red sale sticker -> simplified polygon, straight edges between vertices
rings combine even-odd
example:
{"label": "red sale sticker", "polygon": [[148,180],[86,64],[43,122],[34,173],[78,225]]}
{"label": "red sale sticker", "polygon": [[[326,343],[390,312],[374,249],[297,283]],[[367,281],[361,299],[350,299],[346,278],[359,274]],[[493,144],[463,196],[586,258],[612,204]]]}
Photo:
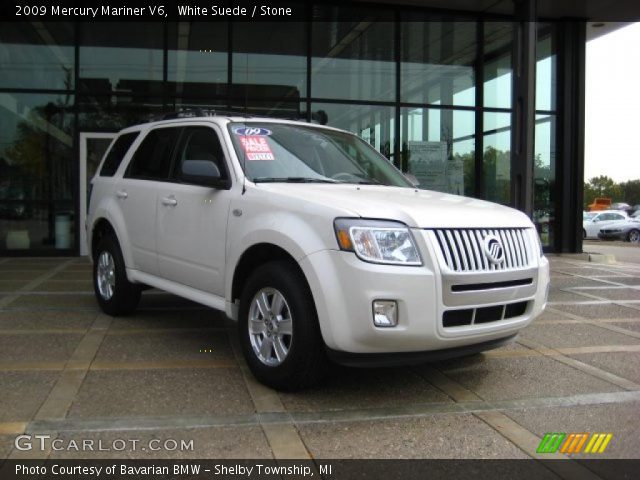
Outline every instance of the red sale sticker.
{"label": "red sale sticker", "polygon": [[274,160],[275,158],[271,150],[266,137],[260,136],[241,136],[240,140],[245,151],[247,160]]}

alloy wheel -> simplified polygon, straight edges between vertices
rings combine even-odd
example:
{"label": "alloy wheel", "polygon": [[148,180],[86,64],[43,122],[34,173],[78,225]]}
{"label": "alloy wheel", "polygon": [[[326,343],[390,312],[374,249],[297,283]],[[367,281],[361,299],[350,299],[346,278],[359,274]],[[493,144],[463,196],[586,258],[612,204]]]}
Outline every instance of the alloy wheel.
{"label": "alloy wheel", "polygon": [[97,263],[96,276],[99,293],[104,300],[110,300],[114,294],[115,286],[115,264],[112,255],[106,251],[102,251],[99,256]]}
{"label": "alloy wheel", "polygon": [[255,356],[265,365],[274,367],[282,364],[288,356],[292,343],[293,333],[291,312],[288,304],[281,292],[273,288],[267,287],[259,290],[254,296],[249,307],[248,332],[251,345]]}

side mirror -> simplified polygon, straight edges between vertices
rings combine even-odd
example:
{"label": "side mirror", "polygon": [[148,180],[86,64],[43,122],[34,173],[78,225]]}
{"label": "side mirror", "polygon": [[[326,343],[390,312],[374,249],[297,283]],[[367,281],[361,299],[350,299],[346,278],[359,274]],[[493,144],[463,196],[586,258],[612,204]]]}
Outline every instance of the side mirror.
{"label": "side mirror", "polygon": [[187,183],[215,188],[230,189],[230,182],[222,177],[221,173],[218,167],[213,161],[207,160],[185,160],[181,165],[180,179]]}
{"label": "side mirror", "polygon": [[592,221],[592,223],[597,223],[599,222],[598,218],[594,218]]}
{"label": "side mirror", "polygon": [[416,176],[412,174],[406,173],[404,175],[405,177],[414,187],[419,185],[420,183]]}

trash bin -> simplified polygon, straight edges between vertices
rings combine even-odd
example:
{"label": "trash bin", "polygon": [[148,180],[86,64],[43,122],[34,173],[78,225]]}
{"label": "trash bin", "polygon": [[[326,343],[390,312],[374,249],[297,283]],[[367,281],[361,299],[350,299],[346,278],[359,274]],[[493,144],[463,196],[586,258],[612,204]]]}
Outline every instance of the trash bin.
{"label": "trash bin", "polygon": [[55,217],[55,249],[71,249],[71,217],[69,213],[58,213]]}

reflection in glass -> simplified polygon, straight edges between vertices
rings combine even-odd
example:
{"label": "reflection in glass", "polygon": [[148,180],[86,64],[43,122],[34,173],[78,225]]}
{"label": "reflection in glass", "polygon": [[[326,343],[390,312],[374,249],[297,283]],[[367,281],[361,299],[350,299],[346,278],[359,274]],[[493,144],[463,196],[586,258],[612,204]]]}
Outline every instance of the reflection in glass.
{"label": "reflection in glass", "polygon": [[73,95],[26,94],[0,93],[0,250],[69,250],[74,248],[74,225],[75,195],[73,171],[73,134],[74,128]]}
{"label": "reflection in glass", "polygon": [[[233,44],[234,50],[232,62],[233,66],[232,82],[239,87],[249,84],[255,86],[246,94],[252,98],[258,97],[281,98],[297,101],[306,95],[307,48],[305,23],[289,22],[283,29],[283,24],[268,22],[240,22],[233,25]],[[242,88],[235,88],[233,93],[242,98],[245,93]]]}
{"label": "reflection in glass", "polygon": [[338,20],[328,21],[313,21],[312,26],[311,96],[315,98],[332,98],[339,99],[393,101],[395,97],[395,64],[393,55],[394,49],[394,23],[390,21],[381,21],[369,7],[366,14],[362,14],[360,20],[352,21],[356,14],[353,10],[348,21],[340,21],[340,13],[347,13],[345,8],[325,7],[327,16]]}
{"label": "reflection in glass", "polygon": [[84,96],[78,98],[78,126],[80,131],[110,131],[114,132],[126,127],[150,121],[159,118],[163,111],[162,99],[157,97],[104,96],[93,95],[95,96]]}
{"label": "reflection in glass", "polygon": [[311,105],[312,117],[316,122],[349,131],[361,137],[387,158],[393,159],[393,154],[395,137],[394,124],[394,111],[393,107],[377,106],[367,106],[343,104],[315,103]]}
{"label": "reflection in glass", "polygon": [[[471,106],[475,104],[474,65],[476,58],[476,22],[434,21],[430,16],[429,21],[404,21],[400,24],[401,30],[401,100],[405,102]],[[415,19],[416,14],[405,17]]]}
{"label": "reflection in glass", "polygon": [[167,54],[168,91],[179,96],[185,94],[196,96],[226,96],[228,77],[228,24],[224,22],[178,22],[169,24],[168,31],[168,42],[169,48]]}
{"label": "reflection in glass", "polygon": [[511,113],[503,113],[485,112],[484,117],[484,144],[483,163],[485,199],[506,205],[510,204],[511,146]]}
{"label": "reflection in glass", "polygon": [[556,104],[556,63],[554,26],[551,24],[541,23],[538,29],[538,38],[536,50],[537,55],[536,72],[536,110],[555,110]]}
{"label": "reflection in glass", "polygon": [[554,188],[555,180],[555,129],[556,119],[555,115],[536,115],[535,140],[534,169],[534,206],[533,219],[543,245],[548,246],[552,245],[554,240],[555,210]]}
{"label": "reflection in glass", "polygon": [[512,60],[513,26],[511,22],[485,22],[484,27],[484,107],[511,108],[512,100]]}
{"label": "reflection in glass", "polygon": [[82,92],[121,93],[163,93],[163,27],[162,23],[136,22],[127,22],[115,35],[112,23],[93,22],[81,24],[81,39],[79,69]]}
{"label": "reflection in glass", "polygon": [[461,195],[473,196],[474,192],[475,176],[475,114],[471,111],[440,109],[402,108],[401,113],[401,148],[402,170],[415,176],[419,183],[418,187],[422,188]]}
{"label": "reflection in glass", "polygon": [[74,88],[74,27],[73,23],[55,22],[46,22],[18,23],[0,22],[0,88],[62,89],[69,90]]}

